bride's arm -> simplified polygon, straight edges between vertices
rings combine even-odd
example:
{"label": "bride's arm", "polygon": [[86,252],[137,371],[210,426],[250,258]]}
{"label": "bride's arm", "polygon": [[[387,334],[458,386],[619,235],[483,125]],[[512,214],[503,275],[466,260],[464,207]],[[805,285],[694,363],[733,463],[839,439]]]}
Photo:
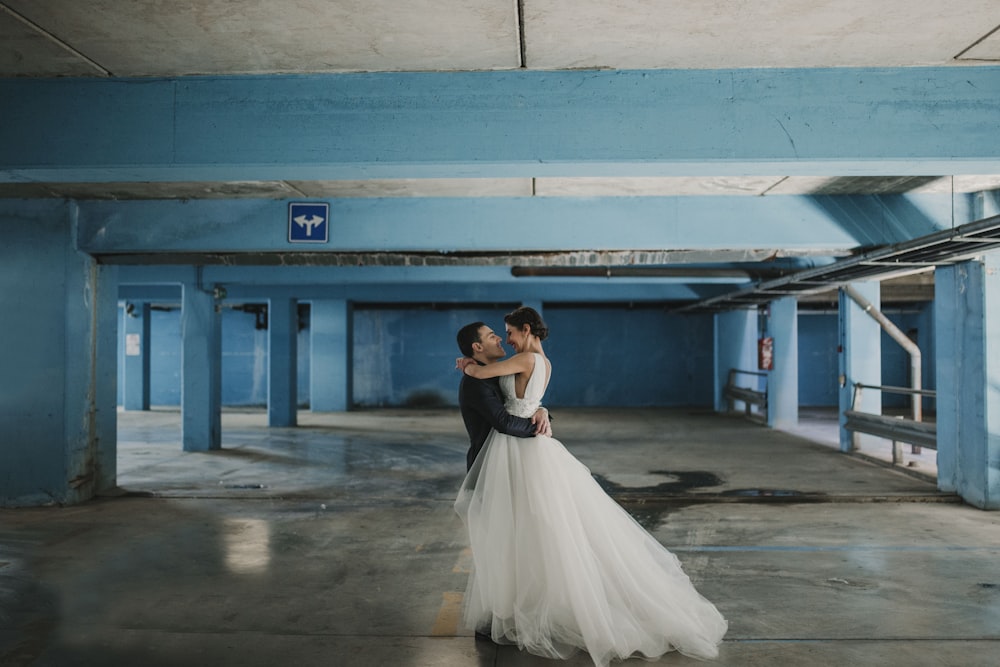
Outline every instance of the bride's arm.
{"label": "bride's arm", "polygon": [[478,379],[484,379],[519,373],[530,373],[533,367],[534,359],[532,355],[524,353],[519,353],[508,359],[490,364],[485,365],[481,365],[473,363],[466,366],[463,372],[472,377]]}

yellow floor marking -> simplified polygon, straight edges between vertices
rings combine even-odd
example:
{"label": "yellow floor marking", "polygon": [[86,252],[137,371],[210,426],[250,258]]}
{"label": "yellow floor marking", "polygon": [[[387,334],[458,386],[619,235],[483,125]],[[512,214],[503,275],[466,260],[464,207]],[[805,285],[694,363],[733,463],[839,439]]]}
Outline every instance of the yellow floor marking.
{"label": "yellow floor marking", "polygon": [[469,574],[472,569],[472,549],[468,547],[461,551],[459,556],[451,572],[461,574]]}
{"label": "yellow floor marking", "polygon": [[460,592],[445,592],[442,594],[443,600],[437,618],[431,632],[431,636],[457,636],[458,628],[464,594]]}

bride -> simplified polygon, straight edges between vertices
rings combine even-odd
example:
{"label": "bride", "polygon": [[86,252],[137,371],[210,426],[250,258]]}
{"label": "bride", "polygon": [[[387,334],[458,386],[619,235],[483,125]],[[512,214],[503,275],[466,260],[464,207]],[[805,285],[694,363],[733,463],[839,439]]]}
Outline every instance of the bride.
{"label": "bride", "polygon": [[[454,506],[469,530],[474,566],[466,591],[464,616],[465,626],[489,634],[497,643],[514,643],[533,654],[550,658],[567,658],[580,649],[587,650],[596,666],[637,654],[651,659],[673,650],[695,658],[715,658],[728,624],[714,606],[697,592],[675,557],[640,526],[594,482],[589,470],[552,437],[519,438],[492,431],[464,481]],[[508,412],[527,418],[539,407],[551,375],[551,365],[541,346],[548,332],[538,312],[525,306],[505,316],[507,340],[517,353],[508,359],[483,366],[466,357],[456,363],[464,373],[480,379],[498,376]]]}

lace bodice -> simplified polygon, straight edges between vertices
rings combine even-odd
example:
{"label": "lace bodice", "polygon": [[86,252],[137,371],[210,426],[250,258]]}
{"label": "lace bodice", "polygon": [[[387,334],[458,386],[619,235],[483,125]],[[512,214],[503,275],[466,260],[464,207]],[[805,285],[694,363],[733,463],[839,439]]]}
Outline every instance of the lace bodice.
{"label": "lace bodice", "polygon": [[524,398],[517,398],[515,391],[515,375],[500,376],[499,382],[505,401],[505,408],[510,414],[521,417],[531,417],[540,405],[545,390],[547,370],[544,359],[541,354],[533,353],[535,361],[533,370],[526,387]]}

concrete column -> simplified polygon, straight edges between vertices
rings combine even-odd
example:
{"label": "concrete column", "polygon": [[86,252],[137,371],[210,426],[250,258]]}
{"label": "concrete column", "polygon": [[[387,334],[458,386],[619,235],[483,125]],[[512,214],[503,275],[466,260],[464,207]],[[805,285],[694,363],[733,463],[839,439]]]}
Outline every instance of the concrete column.
{"label": "concrete column", "polygon": [[328,411],[348,411],[352,403],[352,369],[353,329],[351,303],[345,300],[314,300],[311,304],[310,335],[310,409],[315,412]]}
{"label": "concrete column", "polygon": [[133,301],[127,304],[124,322],[125,345],[123,403],[125,410],[149,410],[150,404],[150,306],[149,302]]}
{"label": "concrete column", "polygon": [[4,240],[0,247],[0,310],[6,319],[0,334],[0,413],[0,505],[8,507],[80,502],[114,486],[116,449],[117,268],[98,265],[92,258],[75,250],[71,204],[61,200],[0,201],[0,226],[5,226]]}
{"label": "concrete column", "polygon": [[[852,434],[844,428],[844,411],[851,408],[854,392],[854,383],[860,382],[869,385],[881,385],[881,329],[878,323],[863,311],[844,291],[840,289],[839,298],[840,395],[839,400],[840,445],[842,452],[852,451]],[[880,308],[880,282],[858,282],[850,285],[876,308]],[[858,410],[881,414],[881,391],[864,389]],[[861,434],[861,440],[875,437]]]}
{"label": "concrete column", "polygon": [[[716,412],[724,412],[728,409],[727,402],[723,395],[723,388],[727,385],[730,368],[758,373],[757,352],[758,314],[756,308],[746,310],[735,310],[719,313],[714,316],[714,386],[715,406]],[[752,383],[741,386],[751,386],[756,390],[759,385],[755,376],[741,376],[737,378],[742,382]],[[738,409],[743,409],[743,403],[734,406]]]}
{"label": "concrete column", "polygon": [[980,192],[972,195],[975,201],[973,206],[974,212],[973,217],[977,219],[982,219],[998,215],[1000,215],[1000,191],[992,191]]}
{"label": "concrete column", "polygon": [[295,426],[297,422],[297,346],[298,326],[297,301],[289,298],[271,298],[268,303],[268,425],[274,427],[282,427]]}
{"label": "concrete column", "polygon": [[794,297],[786,297],[770,303],[769,332],[774,342],[773,370],[769,371],[768,384],[768,425],[773,428],[784,429],[794,427],[798,422],[798,404],[799,400],[798,377],[798,324],[797,301]]}
{"label": "concrete column", "polygon": [[181,392],[182,414],[182,441],[184,451],[204,451],[221,449],[221,316],[220,309],[210,289],[201,287],[193,283],[184,283],[182,290],[182,314],[181,321],[182,343],[182,388]]}
{"label": "concrete column", "polygon": [[979,260],[938,268],[935,274],[935,331],[936,335],[938,486],[942,491],[956,491],[966,502],[983,509],[1000,509],[1000,254],[994,252]]}

